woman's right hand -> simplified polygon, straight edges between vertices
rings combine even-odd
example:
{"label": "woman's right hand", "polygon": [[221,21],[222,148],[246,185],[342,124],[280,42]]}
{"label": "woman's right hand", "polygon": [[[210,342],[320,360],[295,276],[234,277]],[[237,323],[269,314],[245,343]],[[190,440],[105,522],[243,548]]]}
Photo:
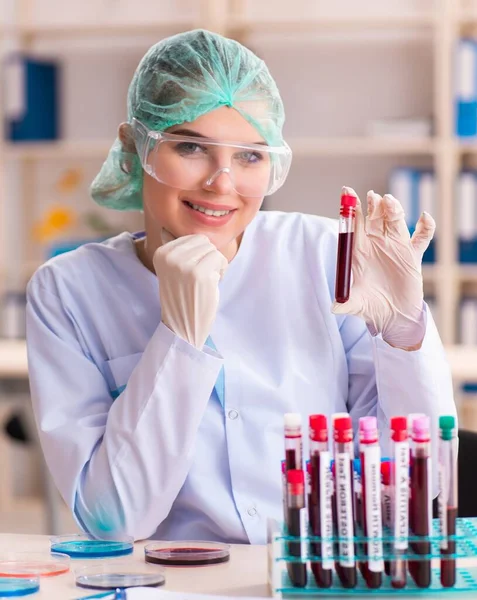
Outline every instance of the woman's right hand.
{"label": "woman's right hand", "polygon": [[216,248],[205,235],[200,234],[190,235],[174,239],[167,231],[163,230],[162,236],[164,244],[154,252],[153,263],[159,282],[162,322],[177,335],[198,349],[202,349],[209,334],[216,315],[219,299],[218,284],[228,266],[228,261]]}

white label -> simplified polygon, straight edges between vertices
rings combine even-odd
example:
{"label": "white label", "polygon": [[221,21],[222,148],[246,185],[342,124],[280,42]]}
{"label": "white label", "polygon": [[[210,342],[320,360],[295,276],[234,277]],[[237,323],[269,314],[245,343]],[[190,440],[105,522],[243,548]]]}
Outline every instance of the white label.
{"label": "white label", "polygon": [[[327,450],[320,453],[320,520],[321,534],[322,538],[331,539],[333,535],[332,506],[331,502],[333,494],[331,464],[331,454]],[[324,541],[321,543],[322,557],[322,568],[326,570],[333,568],[333,545],[331,541]]]}
{"label": "white label", "polygon": [[439,487],[438,508],[440,528],[440,535],[444,537],[440,542],[441,549],[447,550],[448,546],[447,535],[447,498],[448,496],[447,483],[445,475],[445,468],[441,461],[441,457],[440,456],[438,473],[439,479]]}
{"label": "white label", "polygon": [[375,572],[381,572],[384,568],[382,538],[381,486],[381,472],[380,474],[381,457],[380,446],[369,446],[364,449],[365,465],[365,494],[366,516],[367,536],[371,541],[368,542],[368,566],[370,571]]}
{"label": "white label", "polygon": [[394,467],[395,471],[394,480],[395,491],[394,496],[394,511],[393,520],[394,526],[395,548],[399,550],[406,550],[408,546],[409,508],[409,443],[407,442],[397,442],[394,444],[395,450],[395,460]]}
{"label": "white label", "polygon": [[432,500],[432,469],[431,460],[429,457],[427,460],[427,493],[428,515],[428,535],[432,535],[433,531],[432,524],[432,517],[433,513]]}
{"label": "white label", "polygon": [[25,102],[25,69],[23,60],[21,56],[17,55],[7,60],[4,66],[5,96],[4,100],[5,104],[4,111],[7,118],[14,120],[21,118],[24,114],[26,109]]}
{"label": "white label", "polygon": [[306,484],[306,492],[307,498],[311,493],[312,486],[311,482],[311,478],[312,478],[311,474],[308,469],[308,462],[306,466],[307,467],[305,472],[306,474],[306,480],[305,478]]}
{"label": "white label", "polygon": [[457,198],[458,206],[458,233],[460,238],[464,240],[472,240],[475,236],[475,193],[476,185],[474,173],[464,172],[459,175],[458,182],[458,194]]}
{"label": "white label", "polygon": [[338,453],[336,457],[336,497],[339,543],[339,551],[341,558],[340,565],[344,567],[351,567],[355,566],[354,555],[352,499],[351,472],[351,462],[349,453]]}

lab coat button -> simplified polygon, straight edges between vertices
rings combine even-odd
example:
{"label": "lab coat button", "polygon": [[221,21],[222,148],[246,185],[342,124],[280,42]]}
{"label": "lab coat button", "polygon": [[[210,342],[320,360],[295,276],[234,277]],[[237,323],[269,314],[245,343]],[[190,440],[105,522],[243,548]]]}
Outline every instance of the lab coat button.
{"label": "lab coat button", "polygon": [[229,410],[228,415],[229,419],[234,420],[238,418],[239,414],[236,410],[232,409],[233,410]]}
{"label": "lab coat button", "polygon": [[248,515],[252,517],[256,516],[257,512],[256,508],[252,507],[250,507],[247,511]]}

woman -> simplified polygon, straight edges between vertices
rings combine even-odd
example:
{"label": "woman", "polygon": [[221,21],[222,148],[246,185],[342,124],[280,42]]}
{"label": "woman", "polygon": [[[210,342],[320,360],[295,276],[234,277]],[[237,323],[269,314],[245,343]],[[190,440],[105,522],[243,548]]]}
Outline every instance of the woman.
{"label": "woman", "polygon": [[431,216],[422,215],[411,241],[400,204],[393,197],[369,193],[366,224],[358,204],[353,286],[350,301],[332,309],[337,241],[337,223],[320,217],[259,211],[263,198],[284,184],[292,156],[282,136],[284,113],[278,90],[264,63],[239,43],[205,31],[194,31],[171,37],[153,47],[141,61],[128,92],[128,122],[120,125],[118,138],[91,189],[97,203],[118,210],[144,210],[145,234],[134,236],[124,233],[101,244],[90,244],[46,263],[33,277],[28,288],[28,350],[33,403],[44,452],[56,484],[85,531],[167,539],[203,539],[264,543],[267,517],[279,518],[282,511],[280,461],[283,456],[283,414],[350,411],[355,425],[360,416],[375,414],[379,418],[385,452],[390,416],[420,411],[435,419],[440,412],[454,413],[450,374],[433,320],[423,301],[420,261],[435,229]]}

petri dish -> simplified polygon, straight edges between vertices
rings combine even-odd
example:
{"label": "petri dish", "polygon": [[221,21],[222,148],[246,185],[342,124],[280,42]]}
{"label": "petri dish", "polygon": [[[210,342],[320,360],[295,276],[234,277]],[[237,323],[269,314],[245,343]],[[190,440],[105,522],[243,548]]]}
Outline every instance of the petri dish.
{"label": "petri dish", "polygon": [[212,542],[190,541],[176,541],[174,542],[155,542],[145,546],[145,558],[146,562],[168,566],[202,566],[218,564],[228,562],[230,558],[230,545]]}
{"label": "petri dish", "polygon": [[26,596],[38,592],[40,588],[39,577],[23,578],[9,578],[0,578],[0,598],[17,597]]}
{"label": "petri dish", "polygon": [[30,552],[6,552],[0,554],[0,577],[28,578],[42,576],[46,577],[59,575],[68,572],[70,567],[70,557],[65,554],[55,553],[50,554]]}
{"label": "petri dish", "polygon": [[102,563],[94,565],[81,566],[75,569],[75,577],[76,585],[83,588],[96,589],[100,590],[107,589],[121,589],[133,587],[158,587],[164,585],[165,579],[163,572],[159,569],[155,568],[151,569],[146,565],[142,565],[136,566],[126,562],[112,562]]}
{"label": "petri dish", "polygon": [[133,538],[128,536],[119,540],[101,540],[85,534],[74,534],[70,535],[55,536],[50,538],[51,552],[65,554],[74,559],[83,559],[104,558],[117,557],[132,554],[134,547]]}

